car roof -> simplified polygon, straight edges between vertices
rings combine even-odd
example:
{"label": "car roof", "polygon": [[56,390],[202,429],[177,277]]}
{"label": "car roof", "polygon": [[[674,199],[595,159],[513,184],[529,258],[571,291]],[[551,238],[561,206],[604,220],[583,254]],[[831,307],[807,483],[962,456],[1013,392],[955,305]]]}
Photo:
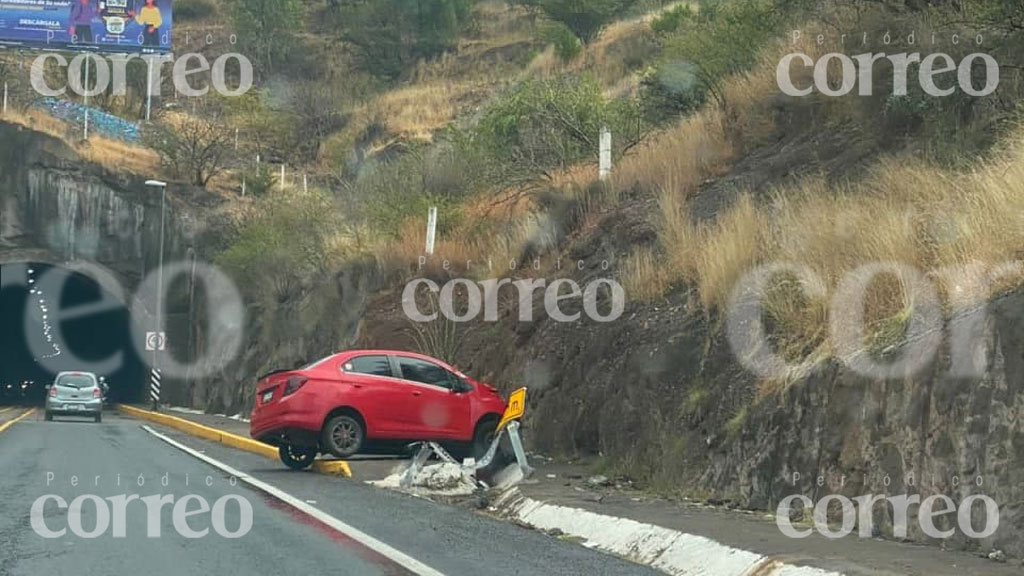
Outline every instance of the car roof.
{"label": "car roof", "polygon": [[366,355],[389,355],[404,356],[446,364],[444,361],[424,354],[402,350],[376,349],[357,349],[338,352],[335,356],[339,357],[350,357]]}
{"label": "car roof", "polygon": [[353,349],[341,351],[321,360],[316,364],[318,365],[327,360],[347,360],[356,356],[377,355],[386,355],[407,357],[426,361],[438,364],[452,371],[458,371],[445,361],[423,354],[405,350],[383,349]]}

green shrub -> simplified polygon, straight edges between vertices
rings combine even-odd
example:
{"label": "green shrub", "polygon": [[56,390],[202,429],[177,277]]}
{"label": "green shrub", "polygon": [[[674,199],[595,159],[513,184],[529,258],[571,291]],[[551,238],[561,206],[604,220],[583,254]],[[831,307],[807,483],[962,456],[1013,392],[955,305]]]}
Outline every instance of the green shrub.
{"label": "green shrub", "polygon": [[240,223],[236,236],[226,250],[216,257],[216,263],[224,268],[238,283],[250,298],[263,299],[279,303],[284,302],[298,293],[306,279],[325,269],[329,259],[328,241],[338,228],[340,212],[328,196],[316,191],[305,194],[270,193],[259,201]]}
{"label": "green shrub", "polygon": [[355,47],[364,70],[384,79],[396,79],[419,59],[431,58],[452,48],[459,37],[472,23],[472,0],[375,0],[368,2],[335,2],[330,15],[345,41]]}
{"label": "green shrub", "polygon": [[649,70],[641,77],[641,96],[644,114],[647,121],[653,124],[661,124],[680,116],[685,116],[699,109],[706,101],[707,91],[699,79],[699,71],[694,64],[683,61],[669,61]]}
{"label": "green shrub", "polygon": [[477,165],[481,158],[478,154],[464,153],[443,135],[435,146],[417,148],[392,161],[365,167],[359,179],[345,191],[346,205],[351,207],[347,212],[365,220],[378,233],[384,236],[397,237],[404,222],[413,217],[425,218],[429,207],[436,206],[446,216],[438,224],[438,234],[442,235],[455,228],[460,220],[462,200],[483,188],[485,168]]}
{"label": "green shrub", "polygon": [[668,33],[677,31],[684,23],[693,21],[696,15],[688,4],[681,4],[666,11],[660,15],[651,22],[651,29],[658,34]]}
{"label": "green shrub", "polygon": [[517,179],[528,179],[590,159],[596,159],[601,126],[608,126],[613,132],[613,143],[618,150],[638,138],[636,126],[637,113],[631,101],[606,101],[599,85],[591,78],[564,77],[559,79],[526,81],[508,91],[490,105],[479,122],[462,142],[464,148],[483,155],[502,168],[492,175],[507,185]]}
{"label": "green shrub", "polygon": [[555,52],[562,62],[569,62],[577,58],[582,52],[582,46],[579,40],[573,32],[563,24],[557,23],[551,23],[541,28],[540,36],[542,40],[554,46]]}
{"label": "green shrub", "polygon": [[693,76],[694,88],[680,92],[680,98],[685,102],[691,101],[702,92],[706,92],[712,98],[721,102],[724,97],[720,89],[720,83],[726,76],[747,70],[755,63],[760,49],[780,33],[783,17],[769,0],[738,0],[729,3],[703,2],[696,18],[679,18],[675,31],[667,35],[665,42],[665,53],[659,68],[675,67],[679,70],[688,70]]}
{"label": "green shrub", "polygon": [[249,171],[245,177],[247,194],[254,196],[263,196],[272,190],[274,186],[277,182],[276,173],[267,163],[261,163],[255,168]]}
{"label": "green shrub", "polygon": [[549,19],[564,25],[583,42],[588,42],[595,38],[609,23],[626,12],[636,4],[636,0],[537,0],[536,5]]}
{"label": "green shrub", "polygon": [[301,4],[296,0],[230,0],[231,14],[234,27],[238,32],[239,47],[245,54],[256,61],[256,70],[268,75],[283,65],[296,42],[295,33],[299,30],[301,10]]}
{"label": "green shrub", "polygon": [[216,13],[217,8],[212,0],[178,0],[174,5],[174,14],[175,18],[181,21],[192,21],[206,19],[210,17]]}

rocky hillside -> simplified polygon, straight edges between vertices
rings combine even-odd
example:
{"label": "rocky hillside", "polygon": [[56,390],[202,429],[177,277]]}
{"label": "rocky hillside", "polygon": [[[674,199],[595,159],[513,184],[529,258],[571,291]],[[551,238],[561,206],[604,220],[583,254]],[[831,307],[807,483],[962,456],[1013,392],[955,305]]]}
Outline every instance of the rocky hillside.
{"label": "rocky hillside", "polygon": [[[169,383],[174,400],[213,412],[243,413],[251,407],[255,377],[356,345],[414,349],[446,359],[506,392],[524,384],[530,388],[526,441],[544,454],[590,459],[598,467],[652,489],[734,507],[769,510],[788,494],[945,494],[961,501],[977,478],[1000,506],[1004,529],[995,540],[956,540],[956,546],[1024,555],[1024,277],[1018,267],[1024,254],[1023,12],[1002,2],[820,2],[749,0],[685,3],[600,1],[599,25],[559,10],[557,1],[471,2],[442,0],[444,21],[426,23],[399,12],[403,35],[385,35],[380,3],[308,3],[318,34],[294,34],[279,46],[247,45],[266,67],[256,95],[233,105],[213,104],[217,120],[246,134],[237,158],[216,181],[221,209],[209,211],[192,247],[235,278],[248,304],[247,337],[240,356],[208,378]],[[890,68],[875,70],[875,93],[789,97],[778,86],[776,67],[784,55],[889,51],[886,32],[897,28],[939,38],[985,36],[985,48],[1004,64],[999,90],[989,97],[933,99],[920,89],[898,96]],[[451,280],[614,279],[625,288],[625,307],[616,320],[557,322],[546,313],[541,290],[525,302],[502,290],[498,321],[412,323],[403,310],[403,288],[413,279]],[[905,265],[864,290],[862,333],[835,321],[857,306],[837,298],[845,278],[868,265],[896,262]],[[736,291],[750,272],[779,263],[802,265],[820,285],[785,270],[765,280],[759,315],[730,323],[750,292]],[[923,340],[939,351],[915,369],[873,378],[854,368],[866,358],[884,364],[914,353]],[[615,164],[610,180],[597,181],[597,137],[605,125],[613,131]],[[256,155],[312,176],[310,189],[276,182],[273,171],[248,161]],[[442,211],[436,254],[421,265],[426,210],[433,205]],[[211,7],[213,16],[188,23],[190,31],[225,30],[233,18]],[[751,368],[750,356],[775,351],[785,369],[766,375]],[[992,283],[941,276],[950,269],[1003,271]],[[835,30],[864,32],[868,47],[849,48]],[[164,129],[202,116],[171,109]],[[762,325],[763,348],[736,347]],[[940,45],[960,60],[975,48],[950,42]],[[198,350],[210,335],[199,325],[187,340]],[[878,517],[874,523],[891,536],[892,518]],[[862,335],[850,347],[836,342],[849,332]],[[813,71],[806,69],[794,79],[810,86]],[[572,299],[561,306],[568,315],[582,310]],[[611,306],[603,292],[597,308]],[[534,320],[518,320],[525,307]]]}

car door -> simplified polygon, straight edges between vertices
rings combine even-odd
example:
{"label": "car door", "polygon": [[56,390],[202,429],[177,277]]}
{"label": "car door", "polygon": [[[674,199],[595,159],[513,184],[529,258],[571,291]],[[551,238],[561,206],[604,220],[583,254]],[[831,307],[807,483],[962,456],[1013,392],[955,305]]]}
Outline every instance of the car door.
{"label": "car door", "polygon": [[405,398],[406,388],[403,381],[397,378],[392,369],[392,364],[388,356],[383,354],[369,354],[352,357],[341,362],[337,368],[341,374],[341,380],[349,390],[344,392],[339,401],[350,404],[362,413],[367,425],[367,434],[375,438],[401,438],[405,427],[403,414],[396,408]]}
{"label": "car door", "polygon": [[395,359],[401,377],[407,387],[408,395],[408,403],[404,410],[407,415],[410,432],[415,434],[414,439],[449,439],[466,440],[462,434],[470,417],[470,406],[468,396],[456,390],[458,378],[448,370],[436,363],[418,358],[397,355]]}

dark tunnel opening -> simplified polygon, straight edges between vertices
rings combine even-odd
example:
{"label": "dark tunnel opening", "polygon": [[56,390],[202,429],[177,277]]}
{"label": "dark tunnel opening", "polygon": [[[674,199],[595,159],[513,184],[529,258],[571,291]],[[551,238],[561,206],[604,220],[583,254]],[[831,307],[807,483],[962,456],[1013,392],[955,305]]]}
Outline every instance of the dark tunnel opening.
{"label": "dark tunnel opening", "polygon": [[43,405],[47,386],[60,371],[89,371],[105,377],[110,388],[108,398],[111,403],[134,402],[141,400],[146,369],[133,344],[132,317],[127,303],[118,301],[93,278],[66,268],[38,263],[5,263],[0,266],[1,284],[0,295],[0,405]]}

